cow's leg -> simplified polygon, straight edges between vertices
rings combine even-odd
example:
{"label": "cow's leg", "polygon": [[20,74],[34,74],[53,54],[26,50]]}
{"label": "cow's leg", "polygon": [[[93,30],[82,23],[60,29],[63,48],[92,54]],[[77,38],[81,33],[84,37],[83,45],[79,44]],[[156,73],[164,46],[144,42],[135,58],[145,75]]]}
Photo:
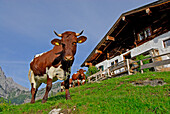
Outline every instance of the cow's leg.
{"label": "cow's leg", "polygon": [[86,84],[85,83],[85,79],[82,80],[82,85]]}
{"label": "cow's leg", "polygon": [[75,87],[75,80],[73,80],[73,87]]}
{"label": "cow's leg", "polygon": [[37,84],[34,77],[35,77],[33,72],[31,70],[30,84],[31,82],[31,92],[32,96],[30,104],[31,103],[35,103],[35,98],[37,90],[36,89]]}
{"label": "cow's leg", "polygon": [[53,76],[54,77],[56,75],[55,70],[55,66],[54,68],[53,66],[49,68],[49,71],[48,68],[46,68],[47,72],[46,70],[47,74],[47,80],[46,91],[44,96],[42,100],[42,103],[45,103],[46,102],[48,98],[48,94],[52,87]]}
{"label": "cow's leg", "polygon": [[67,78],[64,82],[65,90],[66,94],[65,92],[66,100],[71,99],[69,91],[69,78]]}
{"label": "cow's leg", "polygon": [[61,92],[65,92],[64,91],[65,88],[63,84],[61,87]]}
{"label": "cow's leg", "polygon": [[80,81],[81,80],[77,79],[78,86],[80,86]]}
{"label": "cow's leg", "polygon": [[31,86],[31,90],[32,98],[30,103],[33,103],[31,104],[35,103],[35,100],[36,94],[40,85],[42,84],[40,83],[32,83]]}
{"label": "cow's leg", "polygon": [[34,83],[31,83],[31,92],[32,96],[30,104],[31,103],[35,103],[36,90],[36,88],[34,88]]}
{"label": "cow's leg", "polygon": [[44,96],[42,100],[42,103],[45,103],[46,102],[48,98],[48,94],[52,87],[52,79],[49,78],[49,76],[47,76],[47,82],[46,91]]}

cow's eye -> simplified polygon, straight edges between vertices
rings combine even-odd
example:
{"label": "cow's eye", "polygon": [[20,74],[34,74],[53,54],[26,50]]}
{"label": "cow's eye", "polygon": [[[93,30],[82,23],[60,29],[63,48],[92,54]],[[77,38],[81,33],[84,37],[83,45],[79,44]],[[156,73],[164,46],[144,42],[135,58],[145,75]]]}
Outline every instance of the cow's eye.
{"label": "cow's eye", "polygon": [[76,45],[78,43],[74,42],[73,41],[72,45]]}
{"label": "cow's eye", "polygon": [[62,43],[62,46],[65,47],[65,44]]}

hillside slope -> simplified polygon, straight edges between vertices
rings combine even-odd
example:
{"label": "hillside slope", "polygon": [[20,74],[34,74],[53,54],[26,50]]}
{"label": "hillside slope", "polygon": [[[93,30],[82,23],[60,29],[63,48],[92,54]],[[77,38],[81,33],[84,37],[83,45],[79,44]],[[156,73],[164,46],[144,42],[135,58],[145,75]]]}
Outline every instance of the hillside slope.
{"label": "hillside slope", "polygon": [[[129,113],[127,114],[136,113],[170,113],[170,72],[148,72],[150,73],[139,74],[128,76],[118,77],[106,80],[99,83],[87,84],[83,86],[70,89],[72,100],[66,101],[64,93],[59,93],[55,96],[49,98],[45,104],[41,104],[41,99],[34,104],[24,104],[16,106],[7,104],[0,104],[0,111],[3,113],[47,113],[51,110],[55,108],[62,108],[63,111],[72,111],[72,113],[78,113],[76,114],[82,113],[86,114],[97,113],[95,114],[104,113],[117,113],[115,114],[124,113]],[[146,84],[153,84],[151,86]]]}
{"label": "hillside slope", "polygon": [[[7,100],[11,101],[12,104],[18,104],[27,103],[31,101],[31,93],[29,89],[22,86],[13,81],[14,80],[10,77],[6,77],[4,72],[3,71],[1,67],[0,68],[0,99],[1,97]],[[53,94],[55,94],[60,91],[60,84],[61,86],[60,82],[56,83],[55,83],[52,88],[49,94],[49,96],[53,96]],[[44,96],[46,88],[41,88],[37,93],[36,101],[38,99],[42,99],[43,95]]]}

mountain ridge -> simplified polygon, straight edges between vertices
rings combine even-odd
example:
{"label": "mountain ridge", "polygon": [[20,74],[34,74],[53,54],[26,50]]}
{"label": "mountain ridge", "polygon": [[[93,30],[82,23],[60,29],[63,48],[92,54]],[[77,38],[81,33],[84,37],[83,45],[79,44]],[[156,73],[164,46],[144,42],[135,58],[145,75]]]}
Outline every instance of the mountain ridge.
{"label": "mountain ridge", "polygon": [[[29,89],[22,86],[15,82],[14,81],[11,77],[6,77],[6,76],[1,67],[0,68],[0,99],[1,97],[10,101],[11,101],[12,104],[19,104],[26,103],[30,102],[31,98],[31,93]],[[58,83],[53,84],[52,88],[49,94],[49,96],[53,96],[55,94],[59,92],[61,87],[59,86],[61,85],[60,82],[56,82]],[[45,94],[45,88],[41,88],[37,93],[36,101],[37,100],[42,99],[44,94]]]}
{"label": "mountain ridge", "polygon": [[[14,98],[16,96],[17,96],[23,92],[29,91],[29,89],[24,87],[20,85],[15,82],[14,81],[11,77],[6,77],[6,76],[1,67],[0,68],[0,97],[2,97],[6,99],[10,98],[12,93]],[[15,93],[16,94],[13,93],[14,91]]]}

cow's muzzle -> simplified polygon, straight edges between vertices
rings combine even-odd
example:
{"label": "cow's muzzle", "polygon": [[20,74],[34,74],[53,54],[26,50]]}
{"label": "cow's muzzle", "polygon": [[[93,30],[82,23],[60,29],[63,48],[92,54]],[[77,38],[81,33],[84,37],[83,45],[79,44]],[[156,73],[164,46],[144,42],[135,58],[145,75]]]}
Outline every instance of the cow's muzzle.
{"label": "cow's muzzle", "polygon": [[69,61],[73,60],[73,57],[71,56],[65,56],[64,59],[65,61]]}

